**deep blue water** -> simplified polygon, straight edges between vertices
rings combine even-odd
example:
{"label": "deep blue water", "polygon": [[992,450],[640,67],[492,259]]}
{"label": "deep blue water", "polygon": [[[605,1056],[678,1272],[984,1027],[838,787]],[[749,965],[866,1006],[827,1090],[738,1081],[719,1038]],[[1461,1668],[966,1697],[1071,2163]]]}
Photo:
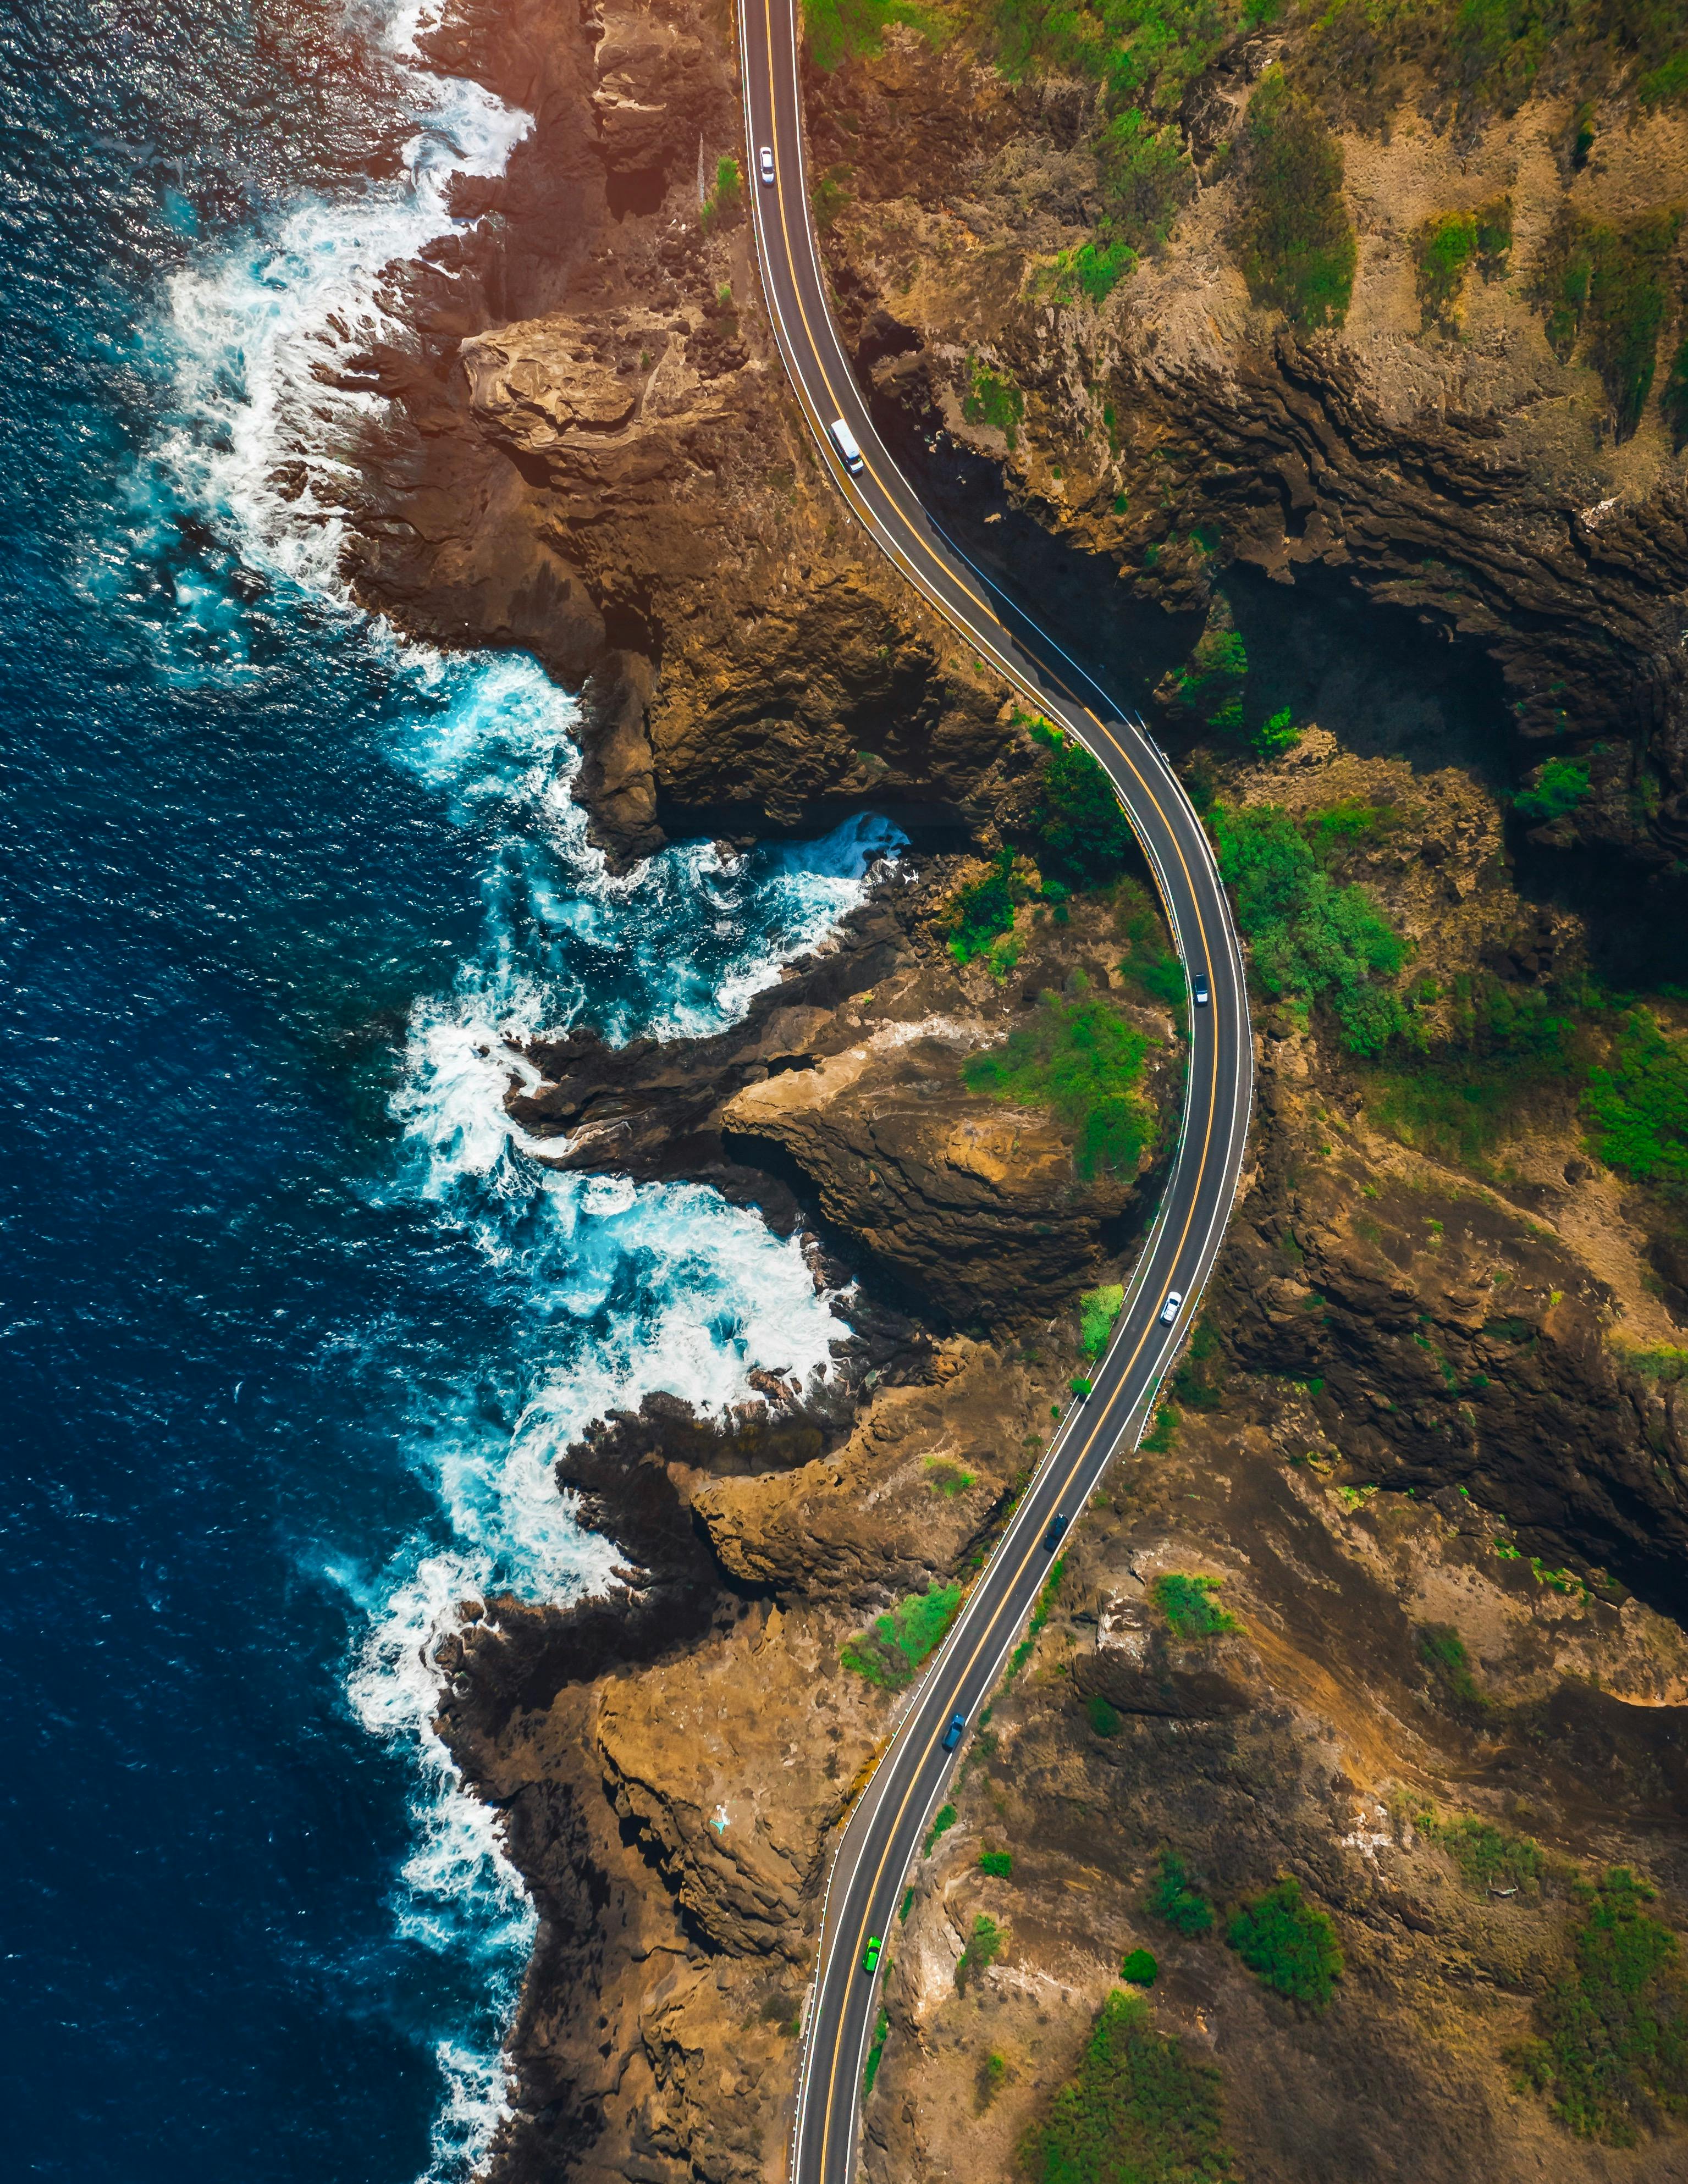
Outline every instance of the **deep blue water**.
{"label": "deep blue water", "polygon": [[[460,2174],[497,2115],[499,2040],[524,1961],[532,1914],[426,1728],[432,1686],[421,1653],[459,1599],[494,1582],[556,1596],[604,1570],[549,1486],[554,1454],[599,1408],[657,1385],[724,1401],[759,1360],[820,1368],[838,1326],[790,1247],[703,1192],[553,1178],[503,1128],[509,1036],[589,1010],[615,1030],[712,1025],[855,896],[873,826],[733,867],[701,846],[671,851],[632,883],[605,882],[566,797],[571,707],[529,662],[405,652],[348,608],[333,574],[332,454],[347,418],[310,393],[328,306],[368,318],[382,259],[441,226],[437,174],[462,156],[496,166],[521,121],[407,67],[395,25],[305,6],[125,8],[36,0],[0,27],[6,174],[1,197],[0,725],[5,748],[3,1293],[6,1490],[0,1507],[0,1626],[10,1749],[0,1801],[7,2174],[131,2184],[187,2176],[377,2184]],[[314,482],[301,503],[275,489],[277,462],[302,460]]]}

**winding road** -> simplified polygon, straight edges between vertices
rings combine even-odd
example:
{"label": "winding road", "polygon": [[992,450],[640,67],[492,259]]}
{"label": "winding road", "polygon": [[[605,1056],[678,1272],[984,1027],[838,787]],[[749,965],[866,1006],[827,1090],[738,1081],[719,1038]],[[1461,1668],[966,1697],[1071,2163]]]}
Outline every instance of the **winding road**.
{"label": "winding road", "polygon": [[[799,82],[796,0],[738,0],[738,30],[747,131],[747,184],[766,300],[787,370],[838,493],[890,560],[1031,705],[1078,738],[1106,769],[1155,872],[1177,946],[1189,972],[1206,974],[1212,1001],[1190,1008],[1189,1070],[1183,1129],[1165,1195],[1090,1395],[1069,1409],[998,1547],[978,1578],[844,1830],[828,1885],[815,1984],[807,2011],[791,2164],[793,2184],[846,2184],[855,2164],[860,2086],[877,2006],[878,1979],[860,1969],[869,1936],[891,1937],[905,1877],[960,1756],[942,1745],[954,1714],[972,1722],[993,1690],[1052,1564],[1044,1538],[1057,1513],[1074,1521],[1116,1451],[1139,1439],[1160,1379],[1184,1336],[1222,1241],[1240,1173],[1250,1118],[1253,1055],[1242,962],[1210,844],[1187,796],[1151,739],[1053,640],[1011,636],[992,598],[1002,596],[933,526],[879,438],[831,318],[811,221]],[[861,466],[847,466],[827,428],[841,418],[855,437]],[[1172,1324],[1160,1316],[1172,1290],[1184,1298]],[[772,181],[758,174],[762,148],[772,153]],[[1014,602],[1015,625],[1034,633],[1036,626]]]}

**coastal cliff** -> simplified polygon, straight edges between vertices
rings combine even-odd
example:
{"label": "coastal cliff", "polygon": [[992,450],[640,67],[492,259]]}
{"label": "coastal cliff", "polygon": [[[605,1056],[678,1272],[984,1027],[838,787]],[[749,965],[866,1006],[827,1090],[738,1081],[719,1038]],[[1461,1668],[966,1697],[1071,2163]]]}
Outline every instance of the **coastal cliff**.
{"label": "coastal cliff", "polygon": [[[1251,10],[1136,107],[1110,98],[1084,58],[1005,49],[1001,20],[842,32],[805,83],[817,203],[838,312],[884,430],[942,519],[1141,701],[1208,811],[1239,898],[1270,859],[1347,938],[1337,971],[1250,899],[1259,1033],[1251,1167],[1205,1314],[1142,1452],[1118,1459],[971,1751],[899,1918],[865,2117],[868,2176],[1011,2176],[1079,2098],[1094,2042],[1118,2033],[1178,2090],[1184,2153],[1251,2179],[1688,2178],[1681,2043],[1580,2083],[1591,1920],[1654,1950],[1648,2007],[1680,2024],[1684,1778],[1688,1254],[1675,1186],[1592,1128],[1599,1079],[1685,1029],[1666,973],[1688,784],[1680,635],[1688,537],[1669,370],[1617,370],[1609,265],[1638,265],[1668,366],[1688,148],[1680,108],[1641,97],[1620,50],[1551,49],[1523,85],[1447,84],[1441,47]],[[534,112],[537,125],[441,259],[395,274],[408,335],[362,372],[391,402],[365,448],[351,570],[366,601],[441,643],[521,645],[587,698],[580,795],[614,864],[687,831],[742,841],[886,811],[913,844],[839,933],[713,1039],[606,1045],[588,1023],[532,1042],[506,1105],[534,1156],[569,1167],[699,1178],[799,1229],[841,1321],[834,1373],[810,1387],[761,1360],[761,1404],[721,1421],[660,1401],[601,1422],[558,1473],[623,1556],[619,1593],[571,1607],[476,1602],[439,1649],[442,1734],[504,1831],[541,1915],[492,2176],[672,2183],[779,2176],[829,1849],[940,1619],[983,1559],[1096,1341],[1154,1196],[1179,1100],[1181,985],[1128,853],[1075,867],[1049,821],[1055,753],[847,521],[783,390],[743,226],[729,26],[717,11],[455,11],[434,53]],[[1342,309],[1269,291],[1257,228],[1276,128],[1323,191]],[[1256,1943],[1274,1919],[1311,1956],[1305,1980]],[[1153,2008],[1139,2022],[1110,2000],[1133,1962]],[[1104,1043],[1111,1108],[1071,1072]]]}

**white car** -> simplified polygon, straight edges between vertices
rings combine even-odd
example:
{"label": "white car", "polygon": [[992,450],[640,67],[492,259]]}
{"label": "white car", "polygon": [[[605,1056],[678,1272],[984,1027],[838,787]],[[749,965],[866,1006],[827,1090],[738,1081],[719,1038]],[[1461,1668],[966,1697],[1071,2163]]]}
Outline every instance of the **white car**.
{"label": "white car", "polygon": [[833,421],[827,428],[828,434],[848,471],[853,474],[859,473],[866,467],[861,448],[846,421],[841,417]]}
{"label": "white car", "polygon": [[1170,1326],[1175,1322],[1184,1301],[1183,1292],[1175,1290],[1168,1293],[1159,1316],[1161,1322]]}
{"label": "white car", "polygon": [[765,186],[772,187],[776,179],[774,159],[772,148],[764,145],[759,149],[758,165],[760,182]]}

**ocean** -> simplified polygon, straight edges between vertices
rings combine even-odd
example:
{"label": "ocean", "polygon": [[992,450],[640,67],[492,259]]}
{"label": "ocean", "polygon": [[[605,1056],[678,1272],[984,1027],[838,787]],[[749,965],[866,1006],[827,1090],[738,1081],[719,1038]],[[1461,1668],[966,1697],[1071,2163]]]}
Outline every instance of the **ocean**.
{"label": "ocean", "polygon": [[432,1638],[487,1588],[560,1599],[607,1581],[611,1551],[579,1527],[550,1481],[554,1457],[592,1417],[660,1387],[710,1405],[738,1398],[759,1362],[823,1372],[843,1329],[796,1247],[703,1189],[554,1175],[506,1125],[500,1106],[525,1034],[587,1017],[615,1036],[716,1028],[861,897],[871,859],[901,839],[877,818],[739,859],[693,843],[611,879],[569,797],[574,706],[527,659],[409,646],[357,610],[338,577],[337,468],[362,396],[332,392],[313,368],[382,323],[382,267],[448,228],[443,176],[499,170],[529,120],[416,64],[415,9],[25,0],[0,27],[4,125],[0,716],[5,752],[3,1281],[3,1674],[15,1740],[1,1799],[8,2174],[100,2184],[194,2177],[383,2184],[465,2176],[494,2129],[505,2090],[499,2053],[533,1931],[532,1907],[432,1731]]}

